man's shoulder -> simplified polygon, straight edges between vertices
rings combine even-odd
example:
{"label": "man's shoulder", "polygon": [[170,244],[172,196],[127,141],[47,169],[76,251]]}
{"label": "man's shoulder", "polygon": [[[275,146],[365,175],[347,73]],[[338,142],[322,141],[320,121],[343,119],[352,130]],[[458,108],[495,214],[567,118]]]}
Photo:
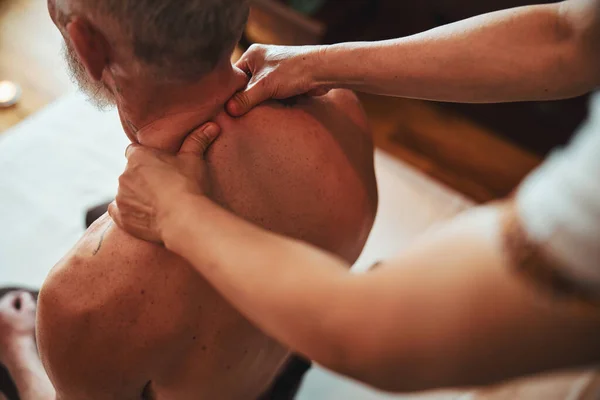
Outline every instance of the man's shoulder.
{"label": "man's shoulder", "polygon": [[326,96],[322,97],[327,101],[336,106],[339,107],[340,111],[351,117],[358,126],[367,132],[369,128],[367,117],[361,101],[354,91],[343,89],[336,89],[331,91]]}
{"label": "man's shoulder", "polygon": [[[330,91],[327,95],[317,97],[301,96],[283,101],[269,101],[255,108],[241,119],[231,119],[227,117],[215,121],[221,125],[225,132],[238,132],[231,141],[241,144],[245,153],[247,144],[255,151],[268,155],[280,154],[288,149],[297,154],[302,147],[313,157],[332,151],[331,140],[345,144],[342,150],[359,150],[372,154],[372,147],[370,129],[365,112],[359,99],[352,91],[338,89]],[[357,151],[351,151],[350,157]]]}
{"label": "man's shoulder", "polygon": [[[332,122],[339,122],[343,119],[346,119],[354,125],[356,129],[356,133],[370,133],[368,121],[365,111],[359,98],[353,91],[345,89],[334,89],[325,95],[317,97],[303,97],[298,99],[298,107],[307,111],[320,120],[325,119]],[[329,126],[335,129],[332,125]]]}
{"label": "man's shoulder", "polygon": [[[295,127],[296,130],[303,130],[306,125],[310,125],[316,122],[321,123],[321,127],[327,130],[338,130],[339,120],[346,120],[354,124],[356,133],[369,133],[369,128],[366,115],[360,100],[353,91],[342,89],[335,89],[323,96],[316,97],[302,96],[280,101],[271,100],[256,107],[242,118],[232,120],[236,123],[250,129],[255,133],[262,133],[267,135],[277,133],[282,128]],[[227,124],[227,119],[221,119],[216,122]]]}
{"label": "man's shoulder", "polygon": [[132,280],[137,280],[137,265],[146,262],[149,256],[145,244],[130,237],[118,230],[106,214],[93,224],[65,257],[59,261],[49,274],[42,288],[42,294],[52,292],[54,296],[76,299],[69,309],[77,310],[92,309],[105,304],[110,297],[121,296],[126,286],[130,285]]}
{"label": "man's shoulder", "polygon": [[[137,241],[121,231],[105,215],[94,224],[70,253],[66,255],[50,273],[39,294],[37,327],[39,350],[54,384],[76,394],[78,389],[94,393],[111,388],[107,381],[125,378],[134,383],[134,393],[156,366],[155,359],[145,359],[156,356],[156,348],[167,348],[173,334],[177,332],[186,311],[182,303],[168,294],[174,292],[168,280],[173,278],[175,285],[181,285],[181,279],[174,278],[165,267],[161,275],[156,261],[165,263],[175,257],[153,249],[152,245]],[[117,374],[127,374],[121,377]]]}
{"label": "man's shoulder", "polygon": [[40,292],[40,301],[53,302],[53,308],[64,313],[63,317],[92,318],[105,319],[110,316],[113,322],[117,319],[132,319],[137,320],[136,327],[148,318],[138,318],[152,307],[155,315],[168,300],[167,294],[174,290],[171,286],[183,281],[195,281],[195,275],[187,263],[163,247],[136,239],[120,230],[106,214],[92,225],[77,244],[50,272]]}
{"label": "man's shoulder", "polygon": [[[242,217],[276,232],[304,240],[350,259],[363,248],[363,235],[356,233],[373,220],[377,199],[373,160],[373,143],[360,102],[351,91],[335,90],[322,97],[301,97],[290,103],[268,102],[256,108],[243,118],[233,119],[225,115],[216,120],[223,132],[209,151],[207,158],[213,178],[213,198]],[[348,199],[354,199],[349,205]]]}

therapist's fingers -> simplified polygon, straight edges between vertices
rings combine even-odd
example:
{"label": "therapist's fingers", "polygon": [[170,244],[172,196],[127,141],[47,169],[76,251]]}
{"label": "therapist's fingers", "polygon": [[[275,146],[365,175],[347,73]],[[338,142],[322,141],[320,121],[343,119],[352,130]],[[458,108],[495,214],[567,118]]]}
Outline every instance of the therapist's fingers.
{"label": "therapist's fingers", "polygon": [[[258,105],[272,98],[278,99],[282,98],[291,97],[304,94],[308,96],[315,97],[323,96],[329,93],[331,89],[327,88],[317,88],[306,91],[302,90],[303,85],[298,84],[295,87],[293,83],[286,84],[288,86],[278,86],[273,83],[274,79],[272,75],[268,75],[257,79],[252,79],[246,89],[236,94],[233,98],[229,100],[226,106],[227,111],[231,116],[238,117],[242,116]],[[279,95],[277,92],[277,87],[285,90],[285,95]]]}
{"label": "therapist's fingers", "polygon": [[226,105],[226,110],[231,116],[238,117],[242,116],[249,112],[255,106],[262,103],[275,95],[275,91],[270,88],[269,72],[273,71],[268,66],[269,62],[268,57],[268,46],[254,44],[245,52],[235,66],[244,72],[250,79],[245,89],[237,93]]}
{"label": "therapist's fingers", "polygon": [[119,206],[118,200],[110,204],[108,208],[108,213],[112,220],[117,226],[131,235],[139,239],[155,243],[162,244],[162,240],[153,220],[150,216],[151,214],[144,212],[136,212],[126,207],[122,210]]}
{"label": "therapist's fingers", "polygon": [[233,98],[229,100],[226,106],[227,112],[231,115],[237,117],[243,116],[256,106],[274,97],[275,92],[269,87],[269,80],[265,78],[255,80],[253,78],[246,89],[236,94]]}
{"label": "therapist's fingers", "polygon": [[245,52],[235,65],[235,67],[243,71],[247,76],[251,76],[252,74],[252,70],[250,66],[249,59],[249,53]]}
{"label": "therapist's fingers", "polygon": [[129,158],[131,154],[135,149],[137,145],[135,144],[132,144],[128,145],[125,151],[125,157],[128,158]]}
{"label": "therapist's fingers", "polygon": [[324,88],[318,88],[311,90],[308,92],[307,93],[308,96],[314,97],[318,97],[323,96],[328,94],[331,90],[330,88],[326,88],[322,87]]}
{"label": "therapist's fingers", "polygon": [[108,207],[108,212],[109,216],[116,225],[120,228],[126,231],[127,231],[126,227],[124,223],[119,209],[118,209],[116,201],[111,202]]}
{"label": "therapist's fingers", "polygon": [[108,209],[108,213],[114,223],[121,227],[122,226],[122,222],[119,211],[118,209],[115,201],[114,201],[109,204]]}
{"label": "therapist's fingers", "polygon": [[153,152],[157,153],[159,152],[155,150],[147,147],[145,147],[139,144],[130,144],[126,149],[125,153],[125,157],[129,160],[130,160],[137,155],[141,153]]}
{"label": "therapist's fingers", "polygon": [[208,122],[191,133],[185,140],[180,149],[179,154],[191,154],[203,157],[205,153],[208,149],[221,133],[221,129],[216,123]]}
{"label": "therapist's fingers", "polygon": [[147,156],[154,156],[154,158],[161,158],[165,153],[163,151],[145,146],[136,143],[132,143],[127,147],[125,152],[125,156],[129,161],[142,159],[143,160],[147,160],[150,158]]}

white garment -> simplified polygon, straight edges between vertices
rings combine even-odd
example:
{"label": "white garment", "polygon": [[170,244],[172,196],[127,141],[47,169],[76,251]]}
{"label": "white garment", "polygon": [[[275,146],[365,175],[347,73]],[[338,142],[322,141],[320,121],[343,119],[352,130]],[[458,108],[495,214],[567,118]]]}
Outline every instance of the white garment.
{"label": "white garment", "polygon": [[565,275],[582,286],[600,293],[600,92],[592,100],[590,110],[590,118],[580,130],[571,144],[564,149],[554,152],[544,164],[525,180],[517,194],[517,205],[523,225],[531,240],[539,244],[555,259]]}

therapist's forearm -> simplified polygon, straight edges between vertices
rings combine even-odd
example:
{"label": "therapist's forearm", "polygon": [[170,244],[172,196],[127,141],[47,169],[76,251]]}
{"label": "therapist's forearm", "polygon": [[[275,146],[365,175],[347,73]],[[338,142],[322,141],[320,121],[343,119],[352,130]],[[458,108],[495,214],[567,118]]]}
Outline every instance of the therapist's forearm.
{"label": "therapist's forearm", "polygon": [[[345,263],[312,247],[265,231],[246,222],[201,196],[182,196],[159,222],[166,246],[186,259],[237,309],[267,334],[294,350],[333,370],[385,390],[400,392],[444,387],[487,384],[518,375],[596,362],[600,349],[596,338],[600,323],[597,314],[573,313],[558,303],[548,304],[549,299],[538,294],[508,267],[502,248],[500,224],[501,208],[491,207],[472,211],[419,239],[394,260],[389,260],[380,268],[366,275],[355,275],[347,272]],[[523,334],[515,335],[515,329],[521,329]]]}
{"label": "therapist's forearm", "polygon": [[316,74],[318,81],[359,91],[404,97],[457,102],[495,102],[562,98],[575,96],[592,90],[599,81],[600,63],[593,43],[597,43],[597,18],[589,16],[589,22],[579,22],[582,17],[571,10],[564,12],[564,7],[595,2],[576,0],[565,3],[525,7],[501,11],[472,18],[405,38],[375,43],[352,43],[329,46],[321,52]]}
{"label": "therapist's forearm", "polygon": [[267,232],[231,214],[204,197],[190,195],[181,199],[163,223],[163,239],[167,248],[185,258],[229,301],[248,318],[279,341],[312,359],[324,364],[332,364],[342,343],[336,343],[337,332],[342,329],[332,316],[336,313],[336,303],[343,297],[348,282],[352,277],[345,262],[305,244]]}

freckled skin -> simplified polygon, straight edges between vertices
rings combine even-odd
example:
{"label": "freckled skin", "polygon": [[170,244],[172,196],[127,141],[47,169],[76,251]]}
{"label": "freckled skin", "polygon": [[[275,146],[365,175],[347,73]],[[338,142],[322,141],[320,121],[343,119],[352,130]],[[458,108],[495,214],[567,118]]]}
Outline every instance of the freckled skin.
{"label": "freckled skin", "polygon": [[[183,260],[161,247],[134,239],[115,226],[105,216],[92,226],[71,252],[53,269],[44,286],[39,302],[38,331],[41,356],[59,393],[68,393],[74,399],[140,398],[143,391],[158,399],[256,399],[265,391],[289,356],[286,350],[260,332],[234,310]],[[334,253],[353,263],[362,250],[375,217],[377,194],[373,166],[373,148],[363,112],[354,96],[346,91],[334,91],[324,98],[299,100],[292,108],[275,103],[259,107],[241,119],[232,119],[222,112],[216,119],[224,132],[207,153],[214,200],[241,216],[274,231],[304,240]],[[93,255],[103,234],[102,248]],[[122,397],[110,393],[129,393]]]}

